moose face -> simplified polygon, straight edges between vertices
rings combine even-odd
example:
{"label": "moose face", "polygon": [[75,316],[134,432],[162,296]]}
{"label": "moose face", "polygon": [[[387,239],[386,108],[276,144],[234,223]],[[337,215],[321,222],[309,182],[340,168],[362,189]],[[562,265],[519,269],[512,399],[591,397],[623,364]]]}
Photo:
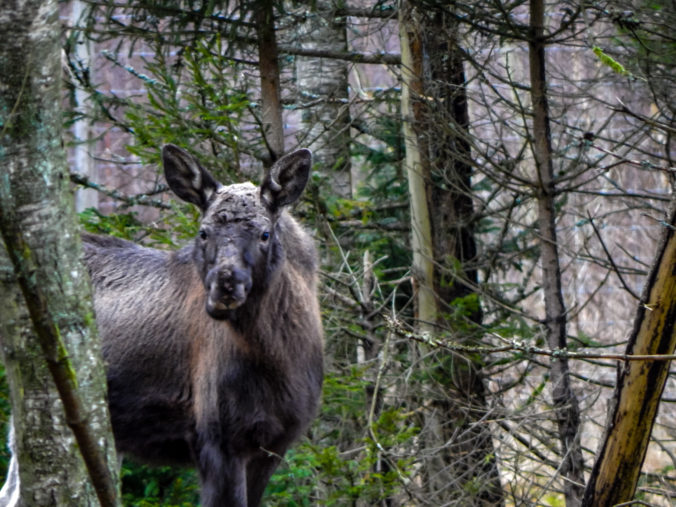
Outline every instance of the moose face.
{"label": "moose face", "polygon": [[299,150],[280,159],[270,170],[260,188],[250,183],[222,186],[190,154],[173,145],[166,145],[163,149],[163,163],[167,182],[177,196],[200,207],[203,214],[200,230],[194,244],[193,257],[206,291],[206,312],[215,319],[229,319],[236,310],[242,307],[253,292],[262,292],[283,258],[282,248],[276,237],[275,230],[282,209],[299,198],[308,180],[312,154],[307,150]]}
{"label": "moose face", "polygon": [[276,238],[275,231],[276,219],[261,202],[259,189],[251,184],[237,184],[219,188],[204,215],[198,235],[195,241],[193,256],[203,281],[207,295],[206,310],[212,318],[227,318],[231,310],[235,310],[244,304],[253,288],[263,289],[278,265],[282,254],[280,245]]}

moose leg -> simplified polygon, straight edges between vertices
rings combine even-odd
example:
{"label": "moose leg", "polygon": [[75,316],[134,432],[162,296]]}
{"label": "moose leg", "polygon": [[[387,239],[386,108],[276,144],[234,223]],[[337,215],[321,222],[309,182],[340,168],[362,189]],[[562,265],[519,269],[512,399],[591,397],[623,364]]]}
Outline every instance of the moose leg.
{"label": "moose leg", "polygon": [[249,461],[247,468],[247,496],[250,507],[255,507],[259,505],[266,486],[271,476],[281,460],[281,454],[266,453],[258,455]]}
{"label": "moose leg", "polygon": [[201,507],[221,507],[225,506],[240,507],[247,507],[246,467],[243,458],[232,457],[224,453],[219,446],[212,444],[206,444],[201,449],[199,455],[199,469],[201,481]]}

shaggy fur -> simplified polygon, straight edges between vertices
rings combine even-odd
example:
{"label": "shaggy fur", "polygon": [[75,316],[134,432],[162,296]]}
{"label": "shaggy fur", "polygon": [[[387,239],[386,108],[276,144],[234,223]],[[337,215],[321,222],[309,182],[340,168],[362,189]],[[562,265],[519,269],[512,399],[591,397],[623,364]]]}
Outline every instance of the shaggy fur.
{"label": "shaggy fur", "polygon": [[167,181],[178,196],[201,207],[203,213],[200,234],[191,245],[172,253],[147,248],[116,238],[84,234],[85,258],[94,287],[96,315],[108,369],[109,404],[118,449],[150,463],[195,464],[202,479],[202,506],[257,506],[269,478],[290,444],[307,428],[316,411],[322,383],[322,332],[316,293],[316,255],[313,241],[283,208],[298,198],[305,185],[310,165],[310,153],[304,149],[279,160],[260,189],[250,184],[221,186],[187,153],[170,144],[162,150]]}

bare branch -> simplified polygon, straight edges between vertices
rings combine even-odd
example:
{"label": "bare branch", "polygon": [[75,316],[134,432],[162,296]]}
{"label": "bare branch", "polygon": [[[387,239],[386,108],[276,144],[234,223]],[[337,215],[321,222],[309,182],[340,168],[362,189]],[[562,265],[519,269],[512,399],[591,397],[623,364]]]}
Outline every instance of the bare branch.
{"label": "bare branch", "polygon": [[[171,209],[171,205],[160,200],[150,198],[148,194],[138,194],[134,196],[127,196],[114,189],[110,189],[103,185],[91,181],[87,176],[77,173],[71,172],[69,176],[71,181],[76,184],[98,191],[111,198],[124,203],[128,206],[143,205],[150,206],[162,209]],[[167,190],[164,187],[162,191]]]}
{"label": "bare branch", "polygon": [[604,242],[598,229],[595,224],[593,219],[591,215],[588,210],[587,214],[591,225],[606,255],[606,256],[618,278],[625,289],[634,299],[639,300],[640,298],[627,284],[624,279],[614,260]]}

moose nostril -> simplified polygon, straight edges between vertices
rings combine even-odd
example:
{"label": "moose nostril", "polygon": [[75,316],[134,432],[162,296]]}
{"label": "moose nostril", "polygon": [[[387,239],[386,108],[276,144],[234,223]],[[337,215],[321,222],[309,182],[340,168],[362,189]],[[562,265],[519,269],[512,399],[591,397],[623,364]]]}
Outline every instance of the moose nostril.
{"label": "moose nostril", "polygon": [[223,286],[229,283],[232,278],[232,272],[229,270],[220,270],[218,274],[218,280],[219,284]]}
{"label": "moose nostril", "polygon": [[238,291],[241,285],[247,292],[251,284],[250,272],[246,269],[238,268],[230,268],[228,269],[222,269],[218,274],[218,288],[226,294],[233,294]]}

